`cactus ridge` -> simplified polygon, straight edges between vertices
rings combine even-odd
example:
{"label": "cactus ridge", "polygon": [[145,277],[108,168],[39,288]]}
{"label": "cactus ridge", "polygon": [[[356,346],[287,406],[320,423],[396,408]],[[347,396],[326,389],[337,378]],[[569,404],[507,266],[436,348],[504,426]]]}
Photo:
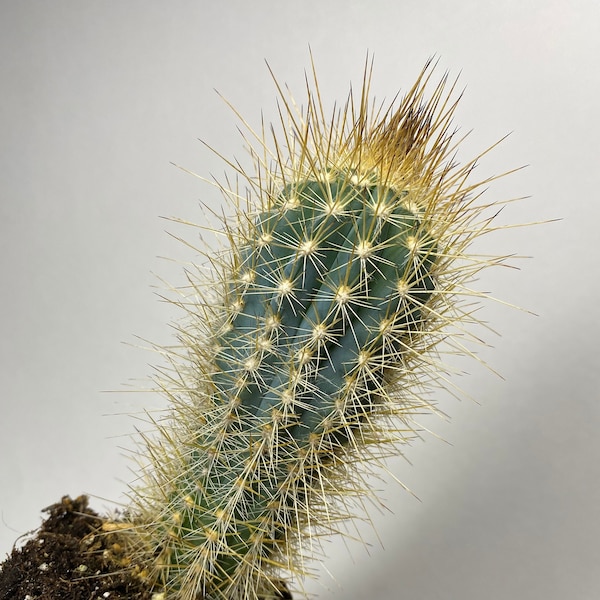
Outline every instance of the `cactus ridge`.
{"label": "cactus ridge", "polygon": [[480,259],[466,253],[472,240],[492,229],[483,205],[475,203],[477,184],[465,183],[475,160],[459,168],[449,160],[454,148],[449,128],[454,107],[442,79],[427,102],[423,95],[432,71],[429,64],[397,108],[375,109],[368,103],[370,69],[358,102],[351,94],[346,107],[325,119],[317,87],[309,93],[307,109],[300,111],[282,94],[287,126],[272,155],[262,137],[255,151],[256,175],[245,174],[251,197],[249,212],[244,210],[238,191],[223,190],[236,208],[236,226],[225,220],[223,228],[231,246],[222,254],[209,253],[211,280],[191,279],[195,299],[181,302],[189,317],[179,336],[187,355],[171,352],[174,371],[160,385],[174,405],[171,422],[157,426],[162,437],[148,442],[152,465],[145,470],[148,486],[134,496],[141,515],[136,533],[146,553],[153,556],[153,574],[176,599],[262,599],[284,597],[282,576],[303,576],[321,535],[340,532],[341,522],[356,517],[369,493],[363,478],[369,468],[415,435],[417,414],[435,409],[427,391],[445,379],[445,367],[437,363],[436,348],[453,327],[462,331],[456,346],[464,354],[468,325],[476,322],[470,302],[474,294],[466,284],[482,269],[503,259]]}

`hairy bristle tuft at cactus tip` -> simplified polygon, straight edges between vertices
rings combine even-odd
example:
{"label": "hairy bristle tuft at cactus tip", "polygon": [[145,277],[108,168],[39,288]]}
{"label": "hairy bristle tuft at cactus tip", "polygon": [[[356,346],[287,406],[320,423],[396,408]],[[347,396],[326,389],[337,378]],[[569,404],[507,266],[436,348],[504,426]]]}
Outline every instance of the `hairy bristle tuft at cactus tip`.
{"label": "hairy bristle tuft at cactus tip", "polygon": [[222,187],[234,215],[223,220],[222,229],[231,246],[224,253],[207,251],[208,275],[191,280],[193,292],[178,303],[187,311],[185,324],[179,327],[181,347],[165,351],[174,370],[158,383],[173,403],[169,419],[159,427],[156,439],[145,440],[150,463],[143,468],[144,484],[133,489],[133,537],[141,558],[168,599],[247,600],[290,598],[289,585],[300,582],[321,535],[340,532],[340,522],[357,517],[361,502],[352,500],[368,490],[364,477],[417,432],[416,415],[435,408],[428,391],[443,383],[447,375],[436,351],[456,338],[456,351],[468,354],[468,327],[477,323],[472,302],[486,295],[469,288],[481,269],[504,261],[469,254],[470,242],[491,230],[494,207],[479,203],[481,187],[490,181],[471,183],[469,177],[478,157],[462,166],[453,163],[457,141],[450,127],[457,103],[445,77],[432,86],[433,65],[429,62],[412,88],[396,104],[376,106],[370,97],[371,64],[366,66],[362,90],[326,116],[315,75],[303,110],[278,87],[283,128],[270,142],[254,134],[254,173],[237,172],[247,182],[247,195]]}

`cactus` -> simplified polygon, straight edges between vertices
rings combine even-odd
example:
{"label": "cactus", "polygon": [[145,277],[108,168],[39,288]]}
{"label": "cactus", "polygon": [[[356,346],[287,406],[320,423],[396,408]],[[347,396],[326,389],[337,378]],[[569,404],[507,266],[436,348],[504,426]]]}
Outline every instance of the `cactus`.
{"label": "cactus", "polygon": [[247,195],[222,187],[235,213],[221,224],[228,243],[223,252],[207,252],[209,275],[189,275],[192,292],[179,301],[187,316],[179,331],[181,347],[165,351],[173,366],[159,382],[174,407],[166,422],[158,424],[158,437],[146,439],[150,460],[144,471],[145,483],[134,489],[135,537],[142,558],[168,598],[258,600],[289,597],[284,579],[302,577],[322,535],[339,532],[343,521],[361,516],[368,471],[416,435],[415,416],[435,409],[429,390],[445,382],[446,370],[435,351],[442,340],[467,354],[468,324],[476,323],[472,303],[478,296],[467,284],[481,269],[504,260],[471,256],[467,250],[474,239],[493,229],[487,206],[476,201],[482,182],[470,183],[469,175],[477,159],[459,167],[451,161],[457,140],[450,129],[456,102],[444,76],[425,100],[433,69],[429,62],[412,88],[396,106],[376,106],[369,98],[371,65],[367,65],[362,91],[326,118],[315,77],[304,109],[300,109],[279,87],[283,133],[273,138],[272,151],[262,135],[251,152],[257,169],[250,175],[231,162],[248,184]]}

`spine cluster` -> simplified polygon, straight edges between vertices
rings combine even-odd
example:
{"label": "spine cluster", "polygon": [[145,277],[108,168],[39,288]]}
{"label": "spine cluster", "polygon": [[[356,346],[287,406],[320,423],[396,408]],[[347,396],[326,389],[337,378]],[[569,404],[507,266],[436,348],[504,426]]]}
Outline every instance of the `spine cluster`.
{"label": "spine cluster", "polygon": [[466,253],[471,240],[491,229],[485,206],[474,202],[476,185],[466,183],[474,161],[460,168],[450,163],[454,136],[449,130],[454,106],[442,80],[426,101],[424,97],[429,67],[397,107],[374,109],[368,100],[368,75],[359,98],[350,96],[345,107],[326,119],[315,84],[302,111],[284,97],[285,127],[281,139],[274,138],[272,154],[265,139],[254,152],[257,172],[247,175],[249,204],[244,209],[236,192],[225,190],[237,211],[222,226],[230,245],[225,253],[207,254],[211,265],[209,281],[193,281],[194,297],[181,302],[188,315],[180,336],[183,349],[171,354],[174,370],[161,386],[174,403],[170,421],[159,427],[159,438],[147,441],[152,464],[147,470],[147,486],[136,493],[139,521],[135,530],[156,579],[172,598],[218,600],[262,600],[287,597],[285,578],[303,575],[318,536],[339,531],[339,522],[357,516],[365,469],[414,435],[414,416],[432,407],[426,391],[445,370],[437,362],[435,348],[459,327],[463,349],[465,327],[473,321],[469,280],[483,268],[501,261],[473,257]]}

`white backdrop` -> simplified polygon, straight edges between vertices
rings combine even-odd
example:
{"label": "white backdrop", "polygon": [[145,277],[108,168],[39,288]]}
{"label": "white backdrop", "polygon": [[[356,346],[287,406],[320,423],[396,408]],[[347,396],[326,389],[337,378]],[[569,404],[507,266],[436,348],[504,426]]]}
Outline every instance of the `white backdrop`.
{"label": "white backdrop", "polygon": [[465,156],[478,152],[512,130],[512,135],[483,162],[482,175],[529,163],[529,167],[490,188],[488,199],[527,195],[532,198],[507,208],[506,223],[563,218],[559,223],[490,237],[490,250],[535,257],[517,262],[522,270],[489,272],[480,287],[539,314],[535,317],[496,305],[486,305],[484,316],[502,335],[482,355],[505,379],[472,364],[460,384],[480,403],[438,398],[453,422],[426,421],[445,442],[429,436],[407,450],[406,460],[393,461],[390,468],[421,500],[416,499],[391,481],[380,484],[390,513],[374,516],[377,532],[363,530],[369,548],[336,540],[326,544],[328,575],[307,587],[324,599],[580,600],[600,597],[600,421],[598,340],[600,336],[598,258],[598,185],[600,5],[596,0],[414,1],[201,2],[197,1],[47,2],[4,0],[0,4],[0,270],[2,285],[0,320],[0,557],[20,534],[40,524],[40,510],[66,494],[90,493],[99,511],[120,500],[131,476],[121,451],[136,423],[128,414],[162,405],[152,395],[105,392],[140,388],[160,357],[134,347],[141,337],[168,344],[173,334],[167,323],[178,315],[153,294],[157,274],[173,283],[181,282],[181,265],[158,257],[190,261],[195,255],[163,232],[195,236],[159,218],[162,214],[200,221],[199,198],[215,207],[222,201],[217,191],[170,165],[170,160],[206,176],[223,174],[224,166],[196,138],[202,138],[228,156],[244,156],[234,117],[212,88],[220,90],[252,123],[276,118],[273,87],[263,60],[301,96],[311,45],[327,103],[344,98],[350,81],[359,82],[367,50],[375,54],[374,92],[380,100],[408,87],[432,53],[440,57],[440,70],[459,76],[467,89],[455,122],[465,130],[475,129],[465,144]]}

